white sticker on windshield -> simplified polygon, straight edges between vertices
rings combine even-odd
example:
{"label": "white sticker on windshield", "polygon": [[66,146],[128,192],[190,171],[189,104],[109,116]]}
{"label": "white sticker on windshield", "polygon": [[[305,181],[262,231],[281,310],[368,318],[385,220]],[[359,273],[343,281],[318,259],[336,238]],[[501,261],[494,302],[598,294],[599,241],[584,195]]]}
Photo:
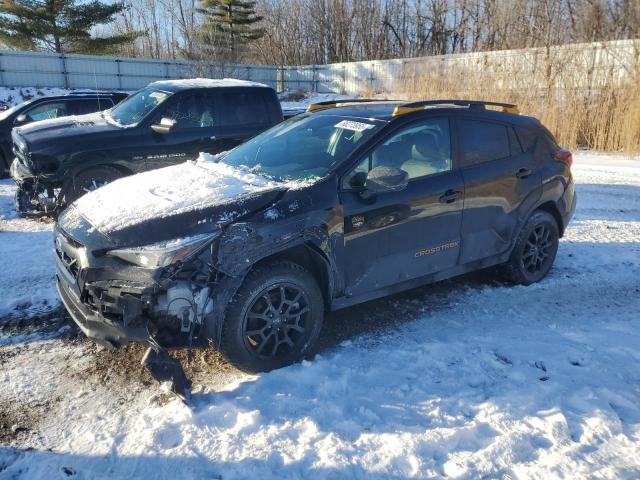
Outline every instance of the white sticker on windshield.
{"label": "white sticker on windshield", "polygon": [[336,124],[335,127],[349,130],[359,132],[361,132],[367,129],[375,127],[373,126],[375,125],[360,122],[347,120],[343,120]]}

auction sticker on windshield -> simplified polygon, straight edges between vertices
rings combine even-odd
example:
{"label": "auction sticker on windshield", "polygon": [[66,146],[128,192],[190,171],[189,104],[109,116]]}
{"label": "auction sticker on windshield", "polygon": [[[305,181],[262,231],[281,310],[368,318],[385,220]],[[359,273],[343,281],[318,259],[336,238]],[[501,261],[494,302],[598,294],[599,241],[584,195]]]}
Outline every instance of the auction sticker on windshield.
{"label": "auction sticker on windshield", "polygon": [[164,99],[168,97],[168,94],[163,92],[155,91],[154,91],[149,94],[149,96],[152,98],[158,101],[158,102],[162,102]]}
{"label": "auction sticker on windshield", "polygon": [[336,124],[335,127],[349,130],[359,132],[361,132],[367,129],[375,127],[374,125],[360,122],[347,120],[343,120]]}

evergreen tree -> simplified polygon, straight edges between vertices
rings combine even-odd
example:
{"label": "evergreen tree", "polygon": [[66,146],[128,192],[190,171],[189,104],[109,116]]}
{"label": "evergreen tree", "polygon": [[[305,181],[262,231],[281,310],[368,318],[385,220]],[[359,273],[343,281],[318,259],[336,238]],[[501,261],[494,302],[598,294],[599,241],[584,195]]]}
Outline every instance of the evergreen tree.
{"label": "evergreen tree", "polygon": [[119,45],[133,41],[141,32],[134,32],[116,36],[96,37],[91,35],[91,31],[95,26],[111,23],[115,16],[125,8],[122,3],[106,4],[99,1],[81,2],[77,0],[0,0],[0,42],[12,48],[30,50],[46,50],[62,53],[87,53],[98,54],[116,52]]}
{"label": "evergreen tree", "polygon": [[196,10],[204,16],[203,24],[199,32],[201,56],[205,59],[214,59],[229,62],[239,62],[246,47],[250,42],[260,39],[264,34],[264,30],[254,26],[263,19],[256,14],[256,2],[245,0],[201,0],[201,7]]}

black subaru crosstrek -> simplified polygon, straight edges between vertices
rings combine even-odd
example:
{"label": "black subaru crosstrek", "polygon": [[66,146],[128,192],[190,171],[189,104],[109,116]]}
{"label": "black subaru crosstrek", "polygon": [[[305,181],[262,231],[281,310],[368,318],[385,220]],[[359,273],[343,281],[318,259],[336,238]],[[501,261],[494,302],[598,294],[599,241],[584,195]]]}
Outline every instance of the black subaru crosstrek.
{"label": "black subaru crosstrek", "polygon": [[13,157],[11,132],[14,127],[24,126],[32,122],[74,115],[81,115],[108,109],[112,107],[128,96],[128,93],[120,92],[98,91],[94,92],[86,91],[77,91],[69,94],[39,97],[22,103],[13,107],[0,105],[0,178],[8,177],[10,164]]}
{"label": "black subaru crosstrek", "polygon": [[11,166],[11,174],[18,186],[16,197],[17,210],[26,214],[57,213],[85,193],[121,177],[186,161],[197,157],[199,152],[218,153],[229,149],[282,121],[282,112],[275,90],[263,84],[232,79],[188,79],[155,82],[136,92],[112,109],[93,114],[43,121],[14,129],[12,135],[16,159]]}
{"label": "black subaru crosstrek", "polygon": [[225,154],[120,180],[83,197],[61,215],[55,229],[58,292],[71,315],[89,337],[115,346],[131,341],[146,342],[157,352],[162,348],[207,344],[210,339],[237,367],[252,372],[282,367],[312,353],[326,312],[487,267],[501,265],[513,281],[526,285],[541,280],[553,265],[559,242],[576,207],[571,153],[559,147],[550,132],[535,118],[519,115],[513,105],[471,101],[444,100],[409,103],[387,102],[355,102],[314,104],[308,113],[290,119]]}

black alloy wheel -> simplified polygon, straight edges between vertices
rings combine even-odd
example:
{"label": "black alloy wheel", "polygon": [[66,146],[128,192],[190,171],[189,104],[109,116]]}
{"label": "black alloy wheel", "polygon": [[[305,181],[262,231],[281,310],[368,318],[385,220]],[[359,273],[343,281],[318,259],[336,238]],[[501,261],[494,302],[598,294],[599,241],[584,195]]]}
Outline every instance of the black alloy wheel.
{"label": "black alloy wheel", "polygon": [[553,265],[559,245],[559,228],[556,219],[548,212],[539,210],[532,214],[523,227],[518,236],[509,261],[505,265],[505,271],[509,279],[515,283],[528,285],[539,281],[547,275]]}
{"label": "black alloy wheel", "polygon": [[522,267],[531,274],[535,274],[548,268],[548,264],[551,259],[552,246],[551,242],[552,234],[549,224],[543,223],[535,227],[531,232],[525,244],[522,256]]}
{"label": "black alloy wheel", "polygon": [[252,372],[268,371],[288,365],[310,356],[314,351],[323,322],[324,310],[324,301],[322,293],[313,275],[300,265],[286,261],[277,261],[273,263],[258,266],[251,270],[227,307],[223,322],[220,343],[220,349],[230,362],[243,371]]}
{"label": "black alloy wheel", "polygon": [[257,297],[246,313],[243,324],[246,346],[261,357],[278,357],[287,355],[296,349],[300,349],[305,339],[305,335],[311,327],[311,308],[307,294],[298,285],[287,283],[279,283],[270,287]]}
{"label": "black alloy wheel", "polygon": [[105,165],[94,167],[79,173],[67,184],[63,190],[64,194],[60,206],[64,208],[82,196],[103,186],[123,176],[123,173],[112,167]]}

